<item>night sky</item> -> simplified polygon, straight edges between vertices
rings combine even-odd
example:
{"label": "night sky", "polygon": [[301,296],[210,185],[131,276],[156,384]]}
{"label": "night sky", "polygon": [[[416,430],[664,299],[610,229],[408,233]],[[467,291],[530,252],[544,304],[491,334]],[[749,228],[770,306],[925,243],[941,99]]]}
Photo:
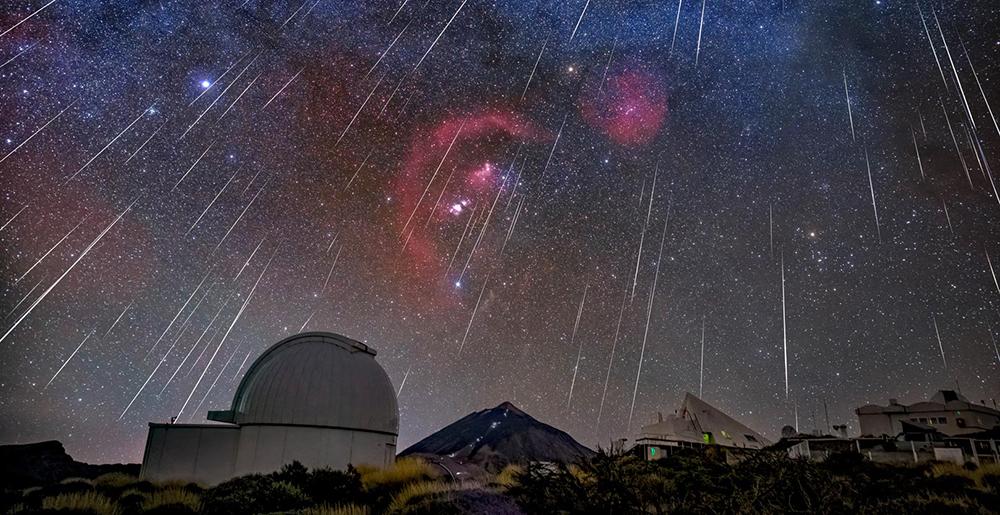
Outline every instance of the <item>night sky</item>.
{"label": "night sky", "polygon": [[334,331],[370,344],[400,393],[400,449],[463,415],[507,400],[591,446],[633,434],[659,411],[670,413],[689,390],[773,438],[798,415],[800,430],[826,429],[826,416],[858,433],[853,408],[869,402],[918,401],[940,388],[957,388],[974,401],[1000,399],[1000,287],[990,265],[1000,266],[998,174],[1000,159],[1000,3],[984,0],[971,2],[855,1],[393,0],[384,2],[231,0],[181,1],[18,0],[0,6],[0,317],[0,442],[60,439],[78,460],[140,461],[148,421],[203,422],[208,409],[227,409],[242,372],[268,345],[302,330]]}

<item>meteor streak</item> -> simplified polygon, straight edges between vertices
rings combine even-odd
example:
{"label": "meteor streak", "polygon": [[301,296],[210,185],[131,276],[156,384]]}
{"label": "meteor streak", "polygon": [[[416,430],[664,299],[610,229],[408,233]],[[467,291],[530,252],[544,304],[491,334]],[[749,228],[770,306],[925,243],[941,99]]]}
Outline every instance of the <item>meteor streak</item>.
{"label": "meteor streak", "polygon": [[994,269],[988,250],[985,250],[985,253],[990,271],[995,285],[997,289],[998,293],[1000,293],[1000,282],[998,282],[997,276]]}
{"label": "meteor streak", "polygon": [[171,190],[172,191],[176,190],[177,188],[204,157],[211,149],[214,145],[216,141],[212,141],[201,154],[186,172],[182,176],[175,184]]}
{"label": "meteor streak", "polygon": [[37,288],[41,283],[43,279],[39,279],[33,287],[24,295],[21,298],[7,314],[5,315],[4,320],[10,317],[24,302]]}
{"label": "meteor streak", "polygon": [[784,374],[785,380],[785,394],[787,400],[789,391],[788,354],[787,335],[786,311],[785,271],[784,261],[782,251],[781,262],[781,283],[782,305],[782,319],[783,341]]}
{"label": "meteor streak", "polygon": [[658,164],[657,167],[654,171],[654,178],[652,184],[651,193],[647,210],[647,215],[642,229],[636,260],[636,265],[634,275],[630,302],[634,300],[638,274],[640,264],[646,229],[650,218],[652,205],[655,195],[655,188],[658,172]]}
{"label": "meteor streak", "polygon": [[626,301],[628,297],[628,289],[626,285],[624,292],[614,336],[610,354],[608,367],[598,414],[596,426],[599,429],[606,397],[611,372],[614,361],[616,347],[620,332],[621,324],[623,317]]}
{"label": "meteor streak", "polygon": [[942,341],[938,328],[936,318],[932,313],[932,320],[935,332],[936,339],[939,346],[939,349],[943,365],[946,371],[948,367],[946,359]]}
{"label": "meteor streak", "polygon": [[428,55],[435,46],[440,38],[449,27],[450,25],[460,12],[468,0],[463,0],[462,2],[456,11],[448,21],[420,59],[412,71],[416,72],[417,70]]}
{"label": "meteor streak", "polygon": [[164,121],[161,125],[157,127],[143,143],[133,152],[130,155],[123,164],[126,164],[130,161],[147,145],[166,124],[168,122]]}
{"label": "meteor streak", "polygon": [[459,349],[458,354],[460,357],[465,344],[479,308],[482,297],[487,287],[490,276],[488,274],[484,282],[468,324]]}
{"label": "meteor streak", "polygon": [[397,392],[397,398],[400,396],[411,369],[412,368],[408,367],[401,381],[399,388]]}
{"label": "meteor streak", "polygon": [[0,158],[0,163],[4,162],[43,130],[56,120],[65,112],[76,104],[78,100],[74,100],[57,114],[40,127],[26,139],[19,144],[2,158]]}
{"label": "meteor streak", "polygon": [[635,382],[628,420],[626,434],[630,433],[636,397],[644,359],[644,354],[647,342],[650,321],[658,283],[658,278],[662,261],[662,252],[669,220],[670,208],[668,203],[667,214],[664,223],[654,279],[650,293],[647,308],[647,316]]}
{"label": "meteor streak", "polygon": [[13,25],[7,29],[0,33],[0,37],[4,36],[15,29],[22,24],[38,14],[58,0],[50,0],[50,1],[27,16],[18,21]]}
{"label": "meteor streak", "polygon": [[589,6],[590,0],[586,0],[585,4],[580,15],[572,32],[571,37],[569,41],[572,42],[573,38],[574,38],[576,33]]}
{"label": "meteor streak", "polygon": [[342,250],[343,250],[343,245],[341,245],[334,259],[323,286],[321,293],[325,293],[326,290],[331,277],[337,263]]}
{"label": "meteor streak", "polygon": [[240,169],[237,169],[202,212],[193,224],[189,228],[184,235],[187,236],[194,229],[203,217],[211,208],[235,177],[239,173]]}
{"label": "meteor streak", "polygon": [[[211,365],[221,348],[253,297],[256,290],[261,280],[266,273],[274,257],[274,252],[271,257],[258,277],[258,278],[248,294],[247,297],[228,327],[203,371],[178,413],[176,418],[180,418]],[[125,412],[122,412],[123,417]]]}
{"label": "meteor streak", "polygon": [[848,113],[852,137],[852,140],[856,140],[856,136],[851,105],[851,100],[849,94],[848,84],[846,75],[846,71],[844,71],[843,74],[845,94]]}
{"label": "meteor streak", "polygon": [[521,96],[521,101],[523,101],[525,97],[534,75],[537,68],[539,62],[545,49],[547,44],[548,38],[546,38],[540,50],[529,76]]}
{"label": "meteor streak", "polygon": [[30,314],[47,296],[89,253],[104,237],[124,216],[134,205],[138,201],[138,197],[124,210],[90,242],[67,269],[41,294],[0,338],[1,344]]}
{"label": "meteor streak", "polygon": [[702,324],[701,338],[700,353],[700,361],[699,384],[699,399],[703,396],[704,361],[705,339],[705,319],[703,315]]}
{"label": "meteor streak", "polygon": [[16,284],[31,272],[35,268],[52,252],[72,234],[78,228],[86,221],[87,217],[85,216],[82,220],[59,240],[47,251],[29,268],[16,279],[15,278],[14,284]]}
{"label": "meteor streak", "polygon": [[257,192],[241,213],[233,223],[213,250],[213,255],[218,250],[228,237],[231,232],[242,219],[243,217],[256,200],[265,187],[267,186],[268,182],[265,182]]}
{"label": "meteor streak", "polygon": [[10,218],[0,227],[0,231],[2,231],[27,208],[30,204],[25,204]]}
{"label": "meteor streak", "polygon": [[130,302],[111,325],[101,338],[106,338],[118,324],[122,319],[126,313],[132,306],[134,302]]}
{"label": "meteor streak", "polygon": [[441,168],[462,131],[464,127],[464,121],[455,134],[442,158],[427,184],[414,208],[399,235],[405,234],[409,225],[417,211]]}
{"label": "meteor streak", "polygon": [[248,351],[247,354],[236,372],[231,380],[231,382],[236,380],[248,360],[249,356],[251,355],[252,351]]}
{"label": "meteor streak", "polygon": [[697,66],[699,60],[702,37],[706,0],[703,0],[702,5],[699,26],[697,41],[696,52],[695,66]]}
{"label": "meteor streak", "polygon": [[290,84],[304,71],[304,67],[298,70],[269,100],[262,106],[261,110],[267,108]]}
{"label": "meteor streak", "polygon": [[149,356],[164,337],[165,335],[172,327],[181,314],[195,295],[201,288],[204,283],[210,275],[213,267],[211,267],[194,290],[192,292],[170,322],[150,349],[146,353],[145,357]]}
{"label": "meteor streak", "polygon": [[911,135],[913,142],[917,161],[922,180],[926,178],[922,164],[919,151],[919,147],[916,140],[914,131],[911,128]]}
{"label": "meteor streak", "polygon": [[91,164],[95,160],[99,157],[124,134],[129,130],[137,123],[148,113],[153,109],[153,105],[150,105],[135,119],[124,129],[120,132],[111,140],[98,152],[93,156],[89,160],[67,179],[68,182],[77,176]]}
{"label": "meteor streak", "polygon": [[412,18],[398,34],[384,51],[380,55],[378,59],[366,73],[362,78],[365,79],[375,70],[385,57],[390,51],[412,22]]}
{"label": "meteor streak", "polygon": [[385,76],[384,74],[383,77],[379,79],[357,111],[354,115],[349,123],[335,143],[337,146],[349,130],[368,102],[378,88]]}
{"label": "meteor streak", "polygon": [[569,114],[565,115],[558,132],[554,141],[542,172],[539,178],[539,184],[543,180],[545,176],[550,163],[560,139],[567,120],[568,115]]}
{"label": "meteor streak", "polygon": [[[581,341],[579,347],[575,365],[573,371],[573,375],[569,391],[567,402],[567,408],[570,408],[574,388],[582,355],[583,342]],[[585,287],[580,303],[575,321],[571,337],[570,346],[574,342],[586,300],[587,292],[589,288],[589,283]]]}
{"label": "meteor streak", "polygon": [[219,315],[225,308],[232,297],[228,295],[226,299],[212,318],[199,337],[185,356],[182,361],[176,368],[174,372],[158,393],[161,395],[171,383],[177,374],[184,365],[190,356],[200,343],[206,334],[214,324]]}
{"label": "meteor streak", "polygon": [[919,3],[917,1],[917,6],[922,25],[929,44],[943,83],[947,91],[951,92],[949,87],[935,47],[932,39]]}
{"label": "meteor streak", "polygon": [[36,43],[22,50],[6,61],[0,65],[0,69],[1,69],[20,57],[22,55],[33,49],[39,43]]}
{"label": "meteor streak", "polygon": [[51,384],[79,351],[94,333],[96,330],[91,330],[82,341],[71,354],[63,363],[48,382],[46,384],[43,390],[48,388]]}
{"label": "meteor streak", "polygon": [[669,54],[672,54],[675,45],[681,11],[683,0],[678,0],[678,5],[676,14],[675,19],[675,23],[670,47]]}

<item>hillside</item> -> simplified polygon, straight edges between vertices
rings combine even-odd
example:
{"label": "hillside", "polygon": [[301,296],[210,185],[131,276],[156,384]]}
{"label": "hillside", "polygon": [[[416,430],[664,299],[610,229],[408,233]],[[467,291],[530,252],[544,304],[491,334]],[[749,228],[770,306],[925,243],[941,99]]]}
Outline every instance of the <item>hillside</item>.
{"label": "hillside", "polygon": [[450,462],[458,466],[470,464],[495,472],[510,464],[526,464],[537,462],[571,463],[594,455],[593,451],[579,443],[566,433],[532,417],[509,402],[505,402],[496,407],[472,413],[436,432],[403,451],[400,456],[416,455],[427,458],[434,462]]}

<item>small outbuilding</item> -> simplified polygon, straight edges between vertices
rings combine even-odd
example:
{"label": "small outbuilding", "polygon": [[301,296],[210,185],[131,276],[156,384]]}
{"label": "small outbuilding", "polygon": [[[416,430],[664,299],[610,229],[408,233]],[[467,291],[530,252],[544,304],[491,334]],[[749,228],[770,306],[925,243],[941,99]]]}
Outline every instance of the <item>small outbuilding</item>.
{"label": "small outbuilding", "polygon": [[211,485],[242,475],[272,472],[295,460],[310,468],[328,467],[343,470],[350,464],[389,465],[395,460],[399,418],[395,391],[386,373],[375,360],[376,352],[365,344],[333,333],[309,332],[287,338],[272,346],[254,361],[240,382],[229,410],[208,412],[209,424],[176,424],[150,423],[141,472],[143,478],[156,481],[171,480],[193,481]]}

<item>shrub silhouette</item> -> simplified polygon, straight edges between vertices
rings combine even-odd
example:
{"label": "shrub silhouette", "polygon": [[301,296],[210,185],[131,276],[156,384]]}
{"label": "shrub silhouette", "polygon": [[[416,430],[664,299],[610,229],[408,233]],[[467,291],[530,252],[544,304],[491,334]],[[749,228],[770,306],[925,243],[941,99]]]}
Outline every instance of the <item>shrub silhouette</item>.
{"label": "shrub silhouette", "polygon": [[569,513],[594,514],[691,514],[862,513],[974,514],[1000,513],[1000,465],[964,466],[944,462],[897,465],[872,463],[857,453],[833,454],[822,462],[791,459],[782,453],[762,451],[729,462],[725,454],[710,449],[706,452],[682,450],[654,462],[629,453],[600,451],[593,458],[573,464],[536,463],[525,466],[513,466],[478,481],[452,481],[422,460],[406,459],[389,468],[309,469],[295,462],[276,472],[239,477],[207,489],[194,484],[179,482],[154,483],[119,474],[100,477],[92,481],[75,479],[26,489],[4,489],[0,512],[27,515],[138,515],[279,513],[311,515],[518,513],[551,515]]}

